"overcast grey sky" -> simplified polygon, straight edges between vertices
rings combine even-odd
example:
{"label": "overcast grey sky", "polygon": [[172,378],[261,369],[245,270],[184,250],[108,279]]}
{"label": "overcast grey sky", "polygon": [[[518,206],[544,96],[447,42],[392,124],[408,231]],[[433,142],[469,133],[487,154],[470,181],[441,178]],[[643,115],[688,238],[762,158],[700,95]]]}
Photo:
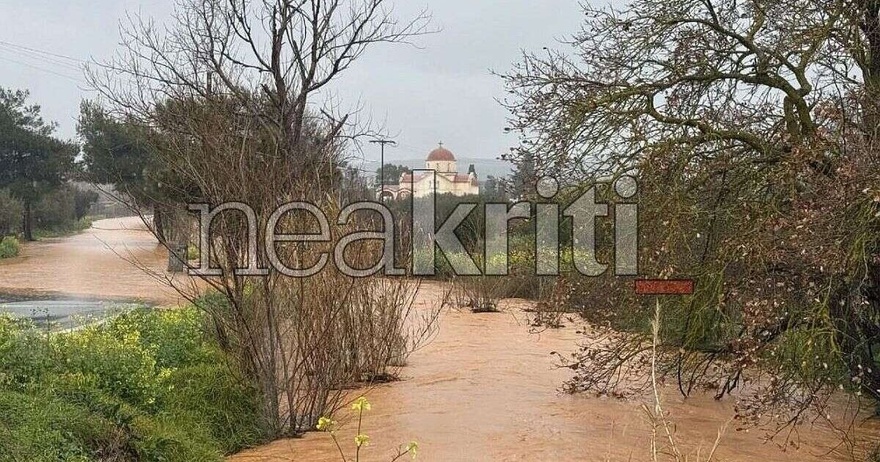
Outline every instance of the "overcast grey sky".
{"label": "overcast grey sky", "polygon": [[[336,87],[336,97],[348,106],[363,105],[363,111],[397,137],[400,147],[386,151],[387,160],[422,158],[441,141],[461,158],[495,158],[517,142],[515,137],[503,134],[507,112],[495,100],[504,96],[502,82],[489,71],[505,71],[519,59],[521,49],[533,50],[557,46],[557,40],[577,32],[582,16],[577,0],[397,0],[395,10],[400,18],[410,18],[426,7],[433,17],[432,25],[442,31],[417,39],[420,48],[404,45],[377,45],[352,67]],[[35,102],[42,104],[45,117],[58,122],[61,137],[74,137],[80,99],[89,97],[81,74],[71,67],[75,62],[63,58],[44,55],[45,59],[33,58],[33,54],[8,45],[19,45],[83,60],[92,58],[103,60],[111,55],[119,42],[118,23],[129,11],[164,21],[172,11],[173,0],[140,1],[130,0],[8,0],[0,3],[0,87],[29,89]],[[378,158],[377,148],[369,145],[365,154],[369,158]]]}

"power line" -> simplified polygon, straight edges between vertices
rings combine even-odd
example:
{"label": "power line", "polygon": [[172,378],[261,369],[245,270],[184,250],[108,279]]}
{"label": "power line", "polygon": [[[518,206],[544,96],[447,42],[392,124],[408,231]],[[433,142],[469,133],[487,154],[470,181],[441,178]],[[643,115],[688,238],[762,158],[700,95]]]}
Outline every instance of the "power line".
{"label": "power line", "polygon": [[[0,40],[0,50],[6,51],[10,53],[14,53],[24,59],[29,59],[68,70],[82,71],[82,65],[87,63],[84,60],[61,54],[38,49]],[[65,73],[43,67],[27,62],[20,61],[9,57],[0,55],[0,59],[16,64],[65,78],[81,84],[86,84],[83,80]],[[68,60],[67,62],[61,60]]]}
{"label": "power line", "polygon": [[28,53],[15,48],[7,47],[0,43],[0,50],[10,52],[27,59],[31,59],[53,65],[62,67],[66,69],[77,71],[82,71],[82,65],[76,65],[66,62],[41,55]]}
{"label": "power line", "polygon": [[82,84],[86,84],[86,82],[75,77],[58,72],[48,69],[43,68],[35,65],[20,61],[4,56],[0,55],[0,59],[17,64],[21,65],[41,71],[56,75],[73,81]]}
{"label": "power line", "polygon": [[28,47],[21,45],[16,44],[9,42],[0,40],[0,44],[10,47],[16,48],[34,53],[46,55],[69,60],[82,64],[88,63],[87,61],[80,59],[61,54],[46,51]]}

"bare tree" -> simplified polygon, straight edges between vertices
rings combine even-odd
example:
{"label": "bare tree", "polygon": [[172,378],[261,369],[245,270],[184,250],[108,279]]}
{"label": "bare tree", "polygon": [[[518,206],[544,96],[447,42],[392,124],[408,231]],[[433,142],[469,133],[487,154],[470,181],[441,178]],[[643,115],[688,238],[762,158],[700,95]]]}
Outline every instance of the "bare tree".
{"label": "bare tree", "polygon": [[[322,102],[332,83],[358,59],[371,44],[403,42],[425,31],[426,15],[401,23],[394,18],[385,0],[263,0],[180,0],[170,27],[133,17],[123,29],[123,49],[113,61],[92,68],[89,79],[119,119],[143,126],[166,176],[160,186],[167,192],[151,201],[181,217],[177,226],[184,239],[195,232],[193,218],[185,214],[187,201],[216,205],[232,201],[249,204],[263,226],[280,203],[308,200],[333,217],[341,207],[338,188],[344,183],[344,151],[359,129],[347,114]],[[248,254],[250,241],[264,242],[265,233],[314,233],[320,230],[310,215],[291,213],[270,230],[258,225],[258,235],[252,235],[245,217],[232,211],[215,219],[208,247],[199,249],[221,273],[202,277],[199,285],[159,275],[211,316],[217,338],[235,364],[262,392],[266,427],[273,436],[297,434],[313,428],[319,417],[337,410],[348,386],[373,382],[394,372],[387,368],[402,364],[415,341],[423,337],[430,321],[413,320],[412,301],[417,285],[404,281],[349,277],[333,267],[308,277],[290,278],[269,264],[265,253]],[[345,232],[369,222],[365,217],[335,231],[329,243],[283,243],[276,248],[280,259],[291,268],[309,268],[336,244]],[[381,246],[365,243],[350,264],[371,267],[381,256]],[[234,270],[255,262],[269,274],[257,275]],[[179,243],[168,242],[153,227],[155,235],[170,248]],[[218,295],[201,297],[206,287]]]}

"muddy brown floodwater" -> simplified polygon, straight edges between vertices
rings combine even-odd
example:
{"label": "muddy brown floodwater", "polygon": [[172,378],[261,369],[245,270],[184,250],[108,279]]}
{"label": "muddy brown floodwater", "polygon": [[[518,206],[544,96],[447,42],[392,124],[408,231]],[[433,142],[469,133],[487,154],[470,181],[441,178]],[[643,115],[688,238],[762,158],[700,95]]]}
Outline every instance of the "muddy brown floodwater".
{"label": "muddy brown floodwater", "polygon": [[[650,461],[650,427],[638,402],[562,394],[557,391],[572,371],[557,368],[551,352],[570,353],[582,338],[573,326],[532,335],[529,330],[524,301],[505,301],[501,314],[479,314],[446,309],[439,320],[439,330],[430,343],[413,353],[401,373],[402,380],[366,391],[373,408],[365,416],[363,432],[370,436],[370,442],[361,453],[361,461],[389,461],[398,446],[415,439],[420,445],[418,461]],[[162,275],[167,256],[136,218],[97,221],[93,228],[77,236],[24,245],[22,256],[0,262],[0,292],[53,293],[106,298],[138,298],[164,304],[178,304],[179,296],[130,261],[134,260]],[[761,430],[738,431],[732,422],[722,437],[715,461],[802,461],[851,460],[833,430],[822,424],[799,429],[799,447],[782,451],[772,443],[764,443]],[[688,461],[703,461],[716,439],[717,433],[733,416],[733,403],[699,396],[684,400],[669,389],[664,404],[676,426],[676,437]],[[312,433],[301,439],[279,441],[229,457],[229,462],[326,461],[340,460],[328,434]],[[422,288],[416,301],[425,310],[442,298],[442,286],[427,283]],[[339,433],[340,441],[349,452],[353,449],[354,422],[347,422]],[[862,431],[878,434],[875,423]]]}
{"label": "muddy brown floodwater", "polygon": [[[94,221],[93,227],[77,235],[64,238],[47,239],[23,245],[20,255],[15,258],[0,260],[0,292],[28,295],[57,294],[76,297],[97,297],[107,299],[138,299],[161,304],[177,304],[181,300],[175,291],[158,281],[155,276],[164,276],[167,254],[157,241],[146,229],[139,217],[129,217]],[[143,269],[152,270],[152,274]]]}
{"label": "muddy brown floodwater", "polygon": [[[558,368],[551,352],[571,352],[582,338],[573,326],[531,335],[524,310],[529,302],[508,300],[501,304],[504,314],[478,314],[455,310],[445,311],[440,320],[440,331],[430,344],[412,354],[408,366],[402,369],[402,381],[366,391],[373,409],[365,415],[363,432],[370,436],[370,445],[361,452],[361,461],[390,461],[399,445],[415,439],[420,445],[418,461],[650,461],[651,429],[639,402],[559,393],[558,389],[573,372]],[[800,447],[783,451],[773,443],[764,443],[762,430],[737,431],[732,421],[723,436],[714,461],[805,461],[850,460],[835,434],[829,427],[801,428],[799,437]],[[675,425],[678,445],[689,461],[705,461],[719,433],[733,415],[733,403],[702,396],[683,399],[669,388],[664,405]],[[228,462],[340,461],[338,453],[328,434],[312,433],[300,439],[280,441],[230,457]],[[416,303],[427,304],[442,298],[438,285],[423,285]],[[349,422],[339,433],[340,441],[351,456],[355,423]]]}

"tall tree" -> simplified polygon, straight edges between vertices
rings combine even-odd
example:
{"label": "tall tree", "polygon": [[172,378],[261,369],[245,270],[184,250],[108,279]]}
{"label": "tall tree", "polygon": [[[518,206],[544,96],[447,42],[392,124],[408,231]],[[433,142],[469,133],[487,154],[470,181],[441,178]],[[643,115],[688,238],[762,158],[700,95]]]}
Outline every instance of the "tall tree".
{"label": "tall tree", "polygon": [[[783,426],[802,421],[809,407],[824,416],[830,393],[839,386],[880,399],[880,365],[876,361],[880,335],[880,239],[877,89],[880,54],[880,2],[843,0],[637,0],[622,8],[585,6],[586,18],[582,31],[569,42],[576,51],[571,55],[553,51],[528,55],[505,79],[512,92],[513,127],[522,137],[522,148],[513,153],[521,167],[529,166],[533,152],[540,164],[571,184],[628,173],[640,175],[642,270],[650,274],[694,276],[698,282],[695,297],[666,303],[659,373],[673,375],[684,395],[706,384],[723,396],[742,383],[746,367],[774,373],[774,378],[743,412],[758,420],[770,407],[787,407]],[[638,336],[608,343],[594,342],[580,356],[581,373],[571,388],[607,390],[619,384],[617,372],[632,365],[622,358],[638,358],[645,338]],[[620,327],[641,325],[647,306],[613,281],[601,281],[579,294],[587,316],[618,319]]]}
{"label": "tall tree", "polygon": [[115,119],[103,108],[93,101],[82,101],[77,129],[82,142],[82,162],[89,180],[98,184],[111,184],[119,191],[133,196],[137,201],[148,201],[153,186],[147,184],[146,172],[153,163],[157,162],[156,156],[148,141],[146,130],[134,123],[126,123]]}
{"label": "tall tree", "polygon": [[489,174],[483,184],[481,192],[481,196],[488,202],[497,202],[506,201],[509,199],[506,188],[506,182],[502,179],[497,178]]}
{"label": "tall tree", "polygon": [[535,158],[533,152],[525,148],[521,148],[514,151],[518,154],[516,158],[515,169],[511,177],[511,183],[512,191],[515,197],[524,198],[534,193],[534,187],[537,181],[537,176]]}
{"label": "tall tree", "polygon": [[156,151],[161,134],[134,119],[121,120],[113,116],[104,108],[92,101],[82,101],[77,129],[82,143],[82,164],[86,178],[95,184],[111,185],[123,201],[136,209],[150,209],[153,214],[153,224],[164,241],[174,240],[173,230],[166,226],[166,218],[173,203],[182,204],[186,198],[181,189],[182,180],[175,177],[174,172],[164,164]]}
{"label": "tall tree", "polygon": [[47,192],[61,185],[73,171],[74,160],[78,152],[78,146],[74,143],[60,140],[52,136],[56,125],[44,121],[40,115],[40,107],[36,105],[29,105],[27,101],[29,94],[25,91],[14,91],[0,88],[0,188],[8,188],[13,196],[22,202],[24,210],[22,221],[22,229],[25,240],[33,240],[33,224],[32,213],[33,205]]}

